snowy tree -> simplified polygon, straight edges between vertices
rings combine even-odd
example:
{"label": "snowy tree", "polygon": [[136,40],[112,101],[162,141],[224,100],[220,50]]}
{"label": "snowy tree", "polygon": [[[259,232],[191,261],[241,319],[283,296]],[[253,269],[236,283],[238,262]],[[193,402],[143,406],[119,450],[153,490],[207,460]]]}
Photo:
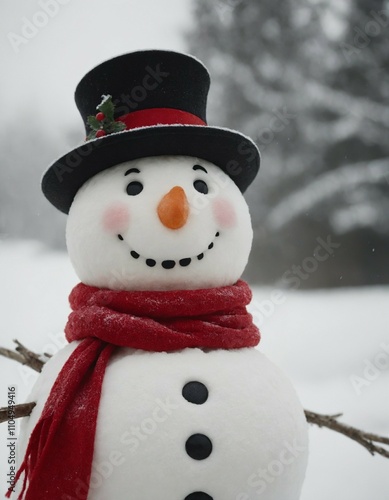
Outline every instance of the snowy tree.
{"label": "snowy tree", "polygon": [[76,133],[71,132],[67,134],[60,131],[62,135],[48,132],[45,124],[29,110],[30,122],[30,127],[20,127],[18,120],[10,121],[0,136],[0,140],[2,155],[2,167],[0,171],[0,234],[2,238],[31,239],[40,240],[55,248],[65,248],[65,227],[66,217],[51,206],[42,194],[40,183],[42,174],[50,163],[57,157],[60,150],[65,151],[78,140]]}
{"label": "snowy tree", "polygon": [[[363,0],[351,3],[322,0],[243,0],[210,2],[199,0],[194,8],[197,22],[190,36],[191,51],[208,64],[213,80],[213,92],[210,98],[210,122],[236,128],[250,135],[257,143],[262,153],[263,167],[247,195],[251,206],[256,237],[248,273],[250,279],[265,282],[281,281],[283,285],[314,287],[389,282],[389,273],[384,271],[389,259],[389,223],[386,214],[389,207],[389,147],[386,138],[389,120],[388,93],[388,42],[385,34],[389,21],[386,2]],[[324,256],[325,248],[321,250],[321,261],[315,253],[318,243],[329,239],[333,245]]]}

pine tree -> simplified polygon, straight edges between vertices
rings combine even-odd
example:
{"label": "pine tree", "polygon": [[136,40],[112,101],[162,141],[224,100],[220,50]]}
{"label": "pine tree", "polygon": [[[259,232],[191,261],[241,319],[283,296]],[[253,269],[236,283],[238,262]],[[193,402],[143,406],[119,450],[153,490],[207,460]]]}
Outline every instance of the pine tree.
{"label": "pine tree", "polygon": [[[210,99],[211,121],[244,131],[256,141],[262,153],[263,167],[247,196],[252,209],[256,238],[249,270],[250,280],[277,281],[295,265],[299,265],[314,252],[318,237],[325,238],[329,235],[339,246],[330,264],[323,262],[305,278],[300,279],[299,286],[320,286],[389,281],[389,277],[377,274],[371,266],[383,260],[377,258],[365,273],[367,255],[376,247],[375,259],[380,252],[388,256],[389,238],[382,235],[388,187],[384,174],[388,171],[388,152],[384,120],[389,110],[385,105],[386,81],[388,75],[386,41],[381,32],[367,51],[345,57],[345,45],[354,34],[354,26],[371,15],[372,3],[367,0],[359,0],[356,5],[324,1],[288,0],[211,2],[197,1],[195,29],[190,38],[192,52],[202,58],[210,68],[214,89]],[[369,222],[361,205],[359,213],[354,213],[352,199],[358,191],[363,191],[366,205],[371,212]],[[356,249],[356,241],[359,246],[368,222],[370,231],[376,238]],[[384,7],[378,0],[374,6],[377,12]],[[374,136],[373,144],[366,148],[369,135]],[[365,71],[373,67],[378,69],[367,76]],[[380,196],[373,196],[378,189]]]}

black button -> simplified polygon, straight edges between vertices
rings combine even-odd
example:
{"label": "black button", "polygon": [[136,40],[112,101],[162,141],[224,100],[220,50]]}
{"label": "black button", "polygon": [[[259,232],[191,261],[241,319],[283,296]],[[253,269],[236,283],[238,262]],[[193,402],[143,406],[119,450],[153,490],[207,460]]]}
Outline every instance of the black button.
{"label": "black button", "polygon": [[189,402],[200,405],[206,402],[208,398],[208,390],[206,386],[202,383],[197,381],[191,381],[186,384],[183,388],[182,393],[183,397]]}
{"label": "black button", "polygon": [[174,260],[166,260],[162,262],[162,267],[164,267],[166,269],[171,269],[175,267],[176,263]]}
{"label": "black button", "polygon": [[202,434],[195,434],[190,436],[186,442],[185,446],[187,454],[192,458],[196,460],[202,460],[208,458],[212,451],[212,443],[210,439],[206,436]]}
{"label": "black button", "polygon": [[184,500],[213,500],[213,497],[203,492],[194,492],[187,496],[186,496]]}

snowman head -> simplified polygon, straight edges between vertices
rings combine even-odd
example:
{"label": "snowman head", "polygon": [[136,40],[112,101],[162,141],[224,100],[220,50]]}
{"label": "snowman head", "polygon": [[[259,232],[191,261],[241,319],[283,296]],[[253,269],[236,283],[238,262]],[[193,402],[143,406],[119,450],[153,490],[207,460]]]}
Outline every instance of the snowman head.
{"label": "snowman head", "polygon": [[67,244],[70,257],[77,274],[83,283],[97,287],[124,290],[149,290],[194,289],[231,285],[239,279],[246,265],[252,243],[252,231],[248,207],[238,187],[220,168],[208,161],[188,156],[159,156],[128,161],[105,170],[92,177],[79,189],[70,208],[67,226]]}
{"label": "snowman head", "polygon": [[86,128],[87,138],[85,142],[53,163],[42,177],[42,190],[49,201],[62,212],[69,214],[67,229],[67,244],[71,260],[80,279],[87,285],[120,290],[155,290],[207,288],[233,284],[239,279],[247,262],[252,240],[252,232],[249,213],[242,194],[254,179],[259,169],[260,155],[253,141],[237,131],[207,125],[206,106],[211,77],[203,64],[191,56],[170,51],[148,50],[126,54],[101,63],[86,74],[76,88],[75,99]]}

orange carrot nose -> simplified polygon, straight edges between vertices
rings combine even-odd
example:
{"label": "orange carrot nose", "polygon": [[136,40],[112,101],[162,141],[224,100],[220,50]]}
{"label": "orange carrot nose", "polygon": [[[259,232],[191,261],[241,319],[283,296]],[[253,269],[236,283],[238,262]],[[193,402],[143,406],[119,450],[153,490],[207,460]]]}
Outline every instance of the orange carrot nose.
{"label": "orange carrot nose", "polygon": [[189,215],[189,204],[184,189],[178,186],[175,186],[162,198],[158,205],[157,211],[159,218],[163,225],[170,229],[178,229],[185,225]]}

